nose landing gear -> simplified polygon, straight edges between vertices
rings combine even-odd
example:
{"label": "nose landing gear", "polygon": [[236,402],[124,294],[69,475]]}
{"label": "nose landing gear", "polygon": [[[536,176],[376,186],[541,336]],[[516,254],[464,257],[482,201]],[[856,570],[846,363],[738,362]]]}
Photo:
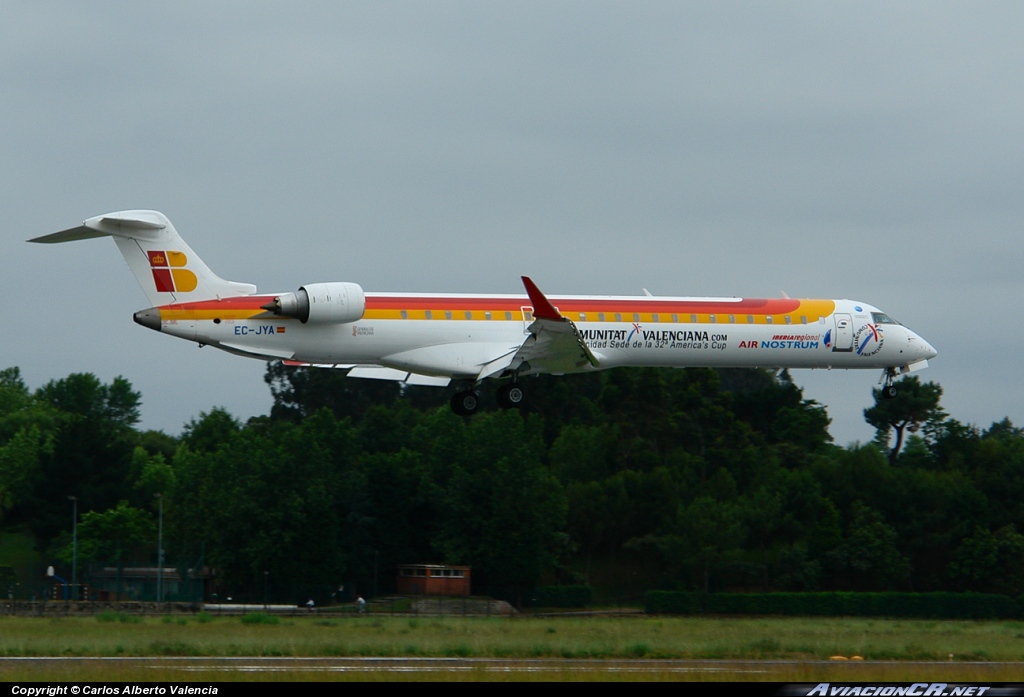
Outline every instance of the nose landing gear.
{"label": "nose landing gear", "polygon": [[879,381],[884,383],[881,389],[881,393],[884,399],[893,399],[898,396],[899,392],[898,388],[893,383],[896,376],[896,370],[893,368],[886,368],[883,372],[882,379]]}

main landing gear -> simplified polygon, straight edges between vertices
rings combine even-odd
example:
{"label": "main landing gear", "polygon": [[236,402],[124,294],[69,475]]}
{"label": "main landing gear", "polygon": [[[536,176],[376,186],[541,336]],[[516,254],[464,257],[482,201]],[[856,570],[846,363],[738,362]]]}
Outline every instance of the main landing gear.
{"label": "main landing gear", "polygon": [[474,390],[466,390],[456,393],[451,399],[450,404],[452,411],[459,416],[468,416],[473,414],[478,410],[480,405],[479,396]]}
{"label": "main landing gear", "polygon": [[502,409],[509,409],[521,407],[525,399],[525,394],[522,388],[515,381],[501,386],[497,391],[497,402]]}
{"label": "main landing gear", "polygon": [[[468,389],[456,393],[452,398],[450,404],[452,411],[461,416],[468,416],[474,414],[480,408],[480,396],[474,389]],[[497,391],[496,399],[499,406],[503,409],[521,408],[525,401],[525,392],[516,381],[502,385]]]}
{"label": "main landing gear", "polygon": [[898,388],[893,384],[896,373],[895,369],[891,368],[886,368],[883,373],[882,380],[884,384],[881,390],[882,397],[885,399],[893,399],[898,396],[899,392]]}

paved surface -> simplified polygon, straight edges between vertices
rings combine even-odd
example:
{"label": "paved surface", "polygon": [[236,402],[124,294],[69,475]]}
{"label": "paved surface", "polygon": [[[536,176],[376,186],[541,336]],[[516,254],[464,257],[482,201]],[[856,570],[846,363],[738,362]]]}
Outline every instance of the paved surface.
{"label": "paved surface", "polygon": [[231,673],[302,673],[319,674],[342,673],[453,673],[463,672],[502,673],[561,672],[586,673],[623,673],[640,675],[646,673],[673,673],[682,678],[687,674],[713,680],[780,680],[788,672],[841,672],[846,679],[866,679],[888,669],[920,671],[936,679],[969,671],[975,679],[989,673],[996,675],[1010,670],[1024,676],[1024,663],[977,662],[796,661],[608,659],[385,658],[278,658],[244,657],[226,658],[158,657],[137,658],[25,657],[20,658],[0,658],[0,680],[5,670],[24,669],[39,670],[41,675],[56,668],[69,669],[115,665],[125,669],[158,669],[162,671],[181,671],[181,681],[196,679],[191,674],[221,673],[228,680]]}

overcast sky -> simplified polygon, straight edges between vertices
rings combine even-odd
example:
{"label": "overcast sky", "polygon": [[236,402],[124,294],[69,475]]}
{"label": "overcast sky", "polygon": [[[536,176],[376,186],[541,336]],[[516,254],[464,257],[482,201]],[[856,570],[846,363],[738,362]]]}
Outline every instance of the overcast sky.
{"label": "overcast sky", "polygon": [[[143,427],[179,434],[184,423],[218,405],[242,419],[270,410],[263,364],[158,334],[133,324],[132,313],[149,305],[110,239],[54,246],[25,244],[26,239],[77,225],[87,217],[135,207],[161,210],[218,275],[274,292],[321,280],[355,281],[370,291],[521,293],[520,274],[531,275],[548,294],[654,294],[850,298],[876,305],[926,338],[940,353],[921,377],[942,384],[944,406],[954,418],[985,428],[1004,417],[1024,426],[1021,352],[1012,341],[1024,284],[1024,89],[1024,4],[993,2],[442,2],[53,2],[33,0],[0,6],[0,289],[10,312],[0,348],[0,367],[18,366],[32,389],[76,371],[125,377],[143,394]],[[875,371],[793,371],[797,383],[828,408],[839,445],[873,437],[862,416],[878,377]]]}

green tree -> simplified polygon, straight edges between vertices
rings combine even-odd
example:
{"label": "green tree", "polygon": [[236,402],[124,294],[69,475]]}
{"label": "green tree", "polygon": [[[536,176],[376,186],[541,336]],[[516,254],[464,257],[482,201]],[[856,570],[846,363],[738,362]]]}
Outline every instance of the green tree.
{"label": "green tree", "polygon": [[465,429],[466,447],[456,462],[444,497],[444,518],[439,541],[447,562],[471,564],[490,588],[510,590],[519,604],[524,590],[538,581],[542,572],[553,568],[566,546],[564,530],[566,508],[564,493],[560,484],[542,463],[543,441],[539,419],[523,419],[520,414],[511,411],[478,414]]}
{"label": "green tree", "polygon": [[309,594],[322,598],[348,578],[372,576],[373,553],[368,542],[373,513],[363,474],[354,466],[354,435],[348,421],[338,422],[324,409],[299,424],[284,422],[247,426],[219,441],[215,450],[192,451],[185,443],[174,459],[175,482],[174,505],[164,509],[173,522],[173,535],[194,557],[200,554],[221,572],[219,577],[225,591],[260,598],[266,580],[274,598],[295,602]]}
{"label": "green tree", "polygon": [[956,422],[956,428],[946,428],[936,447],[939,465],[945,469],[963,473],[983,497],[985,518],[974,523],[992,530],[1009,525],[1024,530],[1024,436],[1007,420],[992,425],[989,430],[982,432],[973,427],[965,427]]}
{"label": "green tree", "polygon": [[[78,561],[113,562],[117,568],[117,594],[123,593],[122,574],[126,562],[149,560],[155,551],[156,543],[156,526],[151,513],[131,506],[123,500],[114,508],[101,512],[90,511],[83,514],[77,528],[78,538]],[[60,537],[63,544],[56,554],[66,562],[71,562],[73,553],[70,536],[65,533]]]}
{"label": "green tree", "polygon": [[884,398],[882,389],[874,389],[875,405],[863,411],[866,421],[876,429],[878,442],[884,447],[888,447],[892,432],[895,432],[895,442],[889,453],[889,462],[894,465],[903,443],[905,431],[915,432],[922,428],[936,429],[946,416],[939,404],[942,392],[942,387],[934,383],[921,383],[916,376],[908,376],[900,382],[898,395],[891,399]]}
{"label": "green tree", "polygon": [[201,412],[198,419],[193,418],[185,425],[182,435],[182,440],[193,452],[213,452],[229,442],[241,430],[241,424],[225,409],[218,406],[207,412]]}
{"label": "green tree", "polygon": [[31,394],[21,377],[20,370],[16,367],[0,370],[0,443],[4,443],[24,428],[35,426],[45,433],[52,431],[56,426],[56,412]]}
{"label": "green tree", "polygon": [[30,497],[33,483],[40,467],[40,455],[45,452],[49,444],[35,425],[24,427],[5,443],[0,444],[0,522],[6,513]]}
{"label": "green tree", "polygon": [[897,531],[885,522],[880,513],[857,500],[853,507],[853,515],[843,542],[828,555],[830,562],[839,575],[841,584],[862,591],[892,590],[906,586],[911,566],[897,547]]}
{"label": "green tree", "polygon": [[689,577],[688,586],[707,592],[711,591],[715,577],[723,577],[742,555],[742,544],[747,533],[743,523],[741,510],[736,503],[728,501],[717,501],[707,496],[701,496],[686,506],[681,506],[670,530],[665,534],[651,535],[631,541],[626,547],[639,551],[651,547],[660,553],[668,579]]}
{"label": "green tree", "polygon": [[130,488],[131,460],[137,437],[134,425],[139,419],[140,396],[124,378],[118,377],[106,385],[93,375],[80,373],[49,382],[35,393],[36,401],[54,410],[57,415],[50,445],[40,455],[40,467],[33,483],[33,493],[26,516],[32,530],[44,545],[68,526],[68,496],[78,496],[80,510],[105,510],[115,507]]}
{"label": "green tree", "polygon": [[964,540],[956,552],[954,559],[949,568],[949,575],[958,590],[998,593],[1016,597],[1024,593],[1024,535],[1019,534],[1013,524],[1002,527],[994,533],[983,527],[976,528],[972,536]]}
{"label": "green tree", "polygon": [[59,424],[59,418],[56,410],[32,396],[25,384],[17,367],[0,370],[0,521],[4,520],[6,514],[31,501],[35,484],[39,477],[42,458],[52,451],[54,437]]}
{"label": "green tree", "polygon": [[165,461],[164,455],[160,453],[151,456],[143,447],[137,446],[133,452],[132,465],[132,478],[134,482],[133,489],[138,494],[148,507],[157,495],[163,496],[165,499],[173,493],[176,487],[176,473],[173,467]]}
{"label": "green tree", "polygon": [[271,412],[272,419],[299,420],[324,408],[329,409],[338,419],[346,417],[359,420],[365,411],[373,405],[393,402],[401,393],[401,385],[397,382],[382,380],[347,378],[347,372],[342,370],[295,367],[287,366],[280,362],[269,362],[263,379],[269,385],[274,401]]}
{"label": "green tree", "polygon": [[[156,529],[152,514],[144,510],[132,507],[122,499],[115,508],[100,512],[90,511],[82,514],[78,527],[78,553],[80,558],[84,560],[115,562],[120,565],[129,560],[150,556],[151,548],[155,549]],[[65,550],[62,556],[70,560],[69,550]]]}
{"label": "green tree", "polygon": [[801,389],[794,383],[788,371],[784,370],[776,374],[762,369],[723,369],[719,371],[722,390],[733,394],[733,409],[738,419],[745,421],[770,444],[791,444],[807,450],[816,450],[832,440],[828,427],[830,420],[824,408],[812,400],[804,400]]}
{"label": "green tree", "polygon": [[938,471],[928,468],[913,468],[902,465],[892,471],[891,487],[872,500],[874,506],[897,533],[900,550],[906,557],[911,566],[912,591],[929,591],[941,589],[946,581],[946,570],[958,545],[977,525],[989,525],[990,511],[985,498],[967,475],[959,471]]}

